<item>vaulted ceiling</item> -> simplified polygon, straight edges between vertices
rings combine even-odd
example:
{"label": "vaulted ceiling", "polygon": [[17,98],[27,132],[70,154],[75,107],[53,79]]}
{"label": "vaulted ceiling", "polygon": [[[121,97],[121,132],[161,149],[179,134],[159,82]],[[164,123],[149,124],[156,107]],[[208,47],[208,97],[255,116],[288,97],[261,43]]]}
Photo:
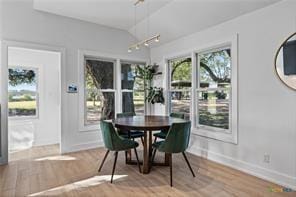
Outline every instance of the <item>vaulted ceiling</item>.
{"label": "vaulted ceiling", "polygon": [[34,0],[34,8],[37,10],[74,18],[128,31],[140,40],[146,38],[149,30],[149,35],[153,35],[157,33],[161,34],[161,40],[160,44],[168,42],[178,38],[210,27],[264,7],[268,6],[281,0],[145,0],[144,3],[140,3],[136,8],[137,28],[135,32],[135,9],[134,4],[137,0]]}

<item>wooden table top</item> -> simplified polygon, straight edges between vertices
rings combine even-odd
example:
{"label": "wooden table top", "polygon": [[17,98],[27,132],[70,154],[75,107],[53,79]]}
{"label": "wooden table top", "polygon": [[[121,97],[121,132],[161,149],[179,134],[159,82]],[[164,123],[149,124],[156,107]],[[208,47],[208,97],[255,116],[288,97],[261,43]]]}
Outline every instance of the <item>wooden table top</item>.
{"label": "wooden table top", "polygon": [[151,116],[134,116],[118,118],[113,121],[115,125],[115,127],[122,129],[131,130],[151,130],[149,131],[155,130],[168,129],[172,124],[173,123],[179,123],[186,122],[186,120],[178,118],[174,118],[167,116],[157,116],[153,115]]}

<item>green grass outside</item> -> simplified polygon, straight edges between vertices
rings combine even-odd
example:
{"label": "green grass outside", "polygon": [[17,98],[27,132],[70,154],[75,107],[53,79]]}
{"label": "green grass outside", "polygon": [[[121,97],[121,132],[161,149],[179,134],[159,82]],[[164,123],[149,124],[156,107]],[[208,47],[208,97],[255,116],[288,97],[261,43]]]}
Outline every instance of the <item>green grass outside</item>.
{"label": "green grass outside", "polygon": [[12,102],[8,102],[8,108],[11,109],[36,109],[36,101],[16,101]]}
{"label": "green grass outside", "polygon": [[[15,101],[11,102],[8,102],[8,105],[9,109],[36,109],[36,101]],[[139,99],[135,99],[134,103],[136,104],[134,105],[143,105],[143,100]],[[87,101],[87,107],[93,107],[93,101]],[[98,101],[95,102],[96,106],[100,106],[100,102]]]}

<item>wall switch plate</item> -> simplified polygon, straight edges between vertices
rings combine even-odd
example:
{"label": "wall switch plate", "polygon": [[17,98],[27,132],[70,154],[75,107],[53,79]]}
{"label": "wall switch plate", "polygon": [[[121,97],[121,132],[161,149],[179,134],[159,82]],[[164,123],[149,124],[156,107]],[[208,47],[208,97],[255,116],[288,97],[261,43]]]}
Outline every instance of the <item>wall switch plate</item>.
{"label": "wall switch plate", "polygon": [[77,93],[78,91],[77,85],[71,85],[73,84],[69,85],[68,86],[67,92],[70,93]]}

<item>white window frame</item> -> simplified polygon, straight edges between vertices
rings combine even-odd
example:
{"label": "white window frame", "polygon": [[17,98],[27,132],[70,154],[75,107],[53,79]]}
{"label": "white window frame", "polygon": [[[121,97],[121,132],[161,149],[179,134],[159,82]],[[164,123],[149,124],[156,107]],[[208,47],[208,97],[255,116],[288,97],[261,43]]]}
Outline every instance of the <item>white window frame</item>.
{"label": "white window frame", "polygon": [[[198,117],[198,105],[196,102],[198,102],[198,96],[197,91],[206,90],[202,88],[198,88],[199,82],[199,67],[198,58],[195,64],[195,69],[194,73],[196,73],[196,78],[195,82],[196,84],[194,92],[195,96],[195,103],[194,110],[195,110],[194,117],[195,121],[193,125],[195,126],[193,133],[198,134],[198,135],[219,140],[226,142],[237,144],[238,127],[237,120],[238,122],[237,107],[237,81],[238,77],[237,66],[238,62],[237,61],[237,35],[235,37],[211,44],[207,47],[202,48],[199,50],[194,51],[194,55],[197,59],[198,54],[207,53],[209,52],[221,50],[226,48],[230,48],[231,54],[231,86],[229,89],[230,96],[229,101],[229,130],[222,129],[206,126],[199,126],[197,121]],[[213,90],[221,89],[225,89],[223,88],[216,88]]]}
{"label": "white window frame", "polygon": [[83,71],[84,77],[84,115],[84,125],[86,126],[97,125],[101,122],[100,121],[96,121],[93,123],[87,123],[87,100],[88,88],[87,90],[86,86],[85,73],[86,75],[85,69],[86,61],[88,60],[101,61],[113,63],[113,89],[97,89],[98,92],[105,93],[114,93],[114,99],[115,104],[114,109],[116,105],[116,68],[116,59],[102,58],[95,57],[91,56],[84,56],[84,73]]}
{"label": "white window frame", "polygon": [[[201,88],[200,85],[200,61],[198,57],[200,55],[207,54],[213,52],[221,51],[226,49],[230,49],[231,52],[231,47],[230,45],[226,46],[227,45],[220,47],[216,48],[212,48],[212,49],[201,52],[200,51],[197,55],[196,53],[197,58],[197,62],[195,66],[197,67],[196,70],[197,72],[195,73],[197,82],[195,92],[196,93],[195,102],[197,102],[196,107],[196,122],[195,126],[197,129],[213,131],[214,132],[220,132],[231,133],[231,129],[232,125],[231,126],[232,115],[231,111],[232,105],[231,106],[232,100],[232,91],[231,93],[232,87],[232,76],[230,76],[231,81],[230,86],[230,88],[219,88],[221,87],[213,88]],[[199,112],[198,108],[199,96],[198,92],[209,91],[224,91],[229,91],[229,95],[230,95],[228,103],[229,103],[229,118],[228,116],[229,129],[226,129],[199,124]],[[232,69],[232,63],[231,65],[231,71]]]}
{"label": "white window frame", "polygon": [[[40,93],[39,86],[39,68],[31,66],[14,65],[10,65],[9,64],[8,69],[18,69],[29,70],[33,70],[36,74],[36,115],[32,116],[9,116],[8,114],[8,119],[11,120],[26,120],[39,119],[39,91]],[[9,106],[8,109],[9,111]]]}
{"label": "white window frame", "polygon": [[[79,132],[96,132],[100,129],[99,122],[94,124],[85,124],[86,115],[85,98],[85,73],[84,75],[85,67],[84,63],[85,57],[89,57],[105,61],[115,61],[114,68],[114,89],[110,90],[106,90],[104,91],[114,92],[115,100],[115,115],[122,112],[122,103],[121,80],[121,62],[142,62],[146,65],[149,61],[148,59],[135,58],[133,57],[106,53],[95,51],[79,49],[78,52],[78,65],[79,69],[78,76],[79,81],[78,84],[78,104],[79,102],[78,110],[79,114],[78,117],[79,119],[78,124]],[[75,84],[75,82],[68,81],[69,84]],[[148,107],[146,103],[145,112]]]}
{"label": "white window frame", "polygon": [[[179,53],[164,57],[166,84],[165,82],[166,97],[167,103],[165,111],[165,114],[168,115],[170,111],[170,68],[169,61],[174,59],[186,57],[191,54],[192,66],[192,79],[191,94],[190,119],[192,123],[192,134],[198,135],[204,137],[213,139],[229,143],[238,144],[238,34],[224,39],[212,42],[200,47],[192,49]],[[228,132],[221,132],[221,130],[204,127],[196,127],[196,122],[198,113],[196,100],[198,95],[197,94],[198,81],[197,76],[197,54],[225,47],[227,46],[230,47],[231,53],[231,86],[230,95],[230,111],[229,115],[231,118],[229,124],[230,124],[230,128]]]}
{"label": "white window frame", "polygon": [[[122,97],[124,92],[143,92],[144,94],[144,99],[145,99],[146,95],[145,89],[141,90],[142,89],[135,89],[131,90],[127,89],[122,89],[121,86],[121,64],[127,63],[125,64],[133,64],[142,65],[146,66],[146,62],[138,62],[126,60],[120,60],[120,79],[119,77],[120,83],[120,94],[121,92],[120,96],[121,100],[122,101]],[[144,115],[148,114],[147,113],[147,102],[145,102],[145,100],[144,101]],[[123,111],[122,108],[122,103],[121,104],[121,112]]]}
{"label": "white window frame", "polygon": [[[172,113],[172,104],[171,93],[174,92],[189,92],[190,94],[190,103],[193,103],[192,102],[192,86],[190,88],[186,89],[172,89],[171,86],[171,66],[170,62],[176,60],[180,59],[191,58],[191,70],[193,65],[192,62],[192,58],[190,55],[186,55],[182,56],[183,55],[172,58],[166,60],[167,64],[167,84],[168,82],[167,91],[167,107],[166,112],[167,110],[167,115],[171,113]],[[192,111],[191,104],[190,104],[189,108],[189,112],[190,116],[189,117],[191,121],[191,115]],[[192,72],[191,74],[191,80],[192,78]],[[190,84],[192,85],[192,83]]]}

